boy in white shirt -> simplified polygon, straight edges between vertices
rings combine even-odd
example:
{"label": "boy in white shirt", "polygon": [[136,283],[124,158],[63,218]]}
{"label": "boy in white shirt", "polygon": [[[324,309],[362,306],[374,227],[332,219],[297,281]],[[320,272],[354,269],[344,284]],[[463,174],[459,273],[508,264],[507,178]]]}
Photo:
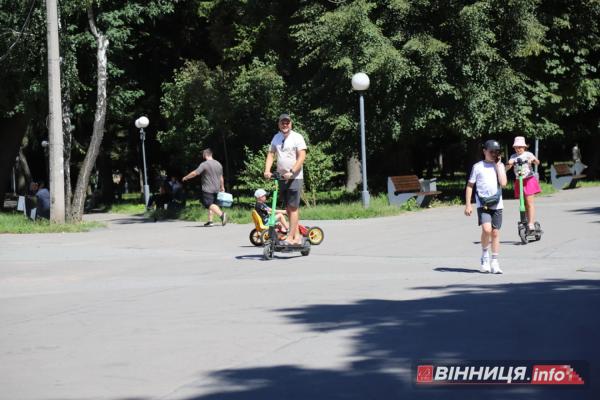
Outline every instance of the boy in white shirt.
{"label": "boy in white shirt", "polygon": [[[487,140],[483,148],[484,160],[473,165],[465,193],[465,200],[466,204],[464,214],[469,217],[472,213],[471,199],[473,191],[473,186],[476,186],[476,202],[478,218],[478,223],[482,228],[481,239],[482,254],[480,262],[480,271],[486,273],[491,272],[497,274],[502,273],[498,260],[500,242],[499,233],[502,223],[502,212],[503,208],[502,193],[502,188],[506,186],[507,180],[505,167],[501,160],[499,143],[494,140]],[[489,252],[491,242],[491,261]]]}

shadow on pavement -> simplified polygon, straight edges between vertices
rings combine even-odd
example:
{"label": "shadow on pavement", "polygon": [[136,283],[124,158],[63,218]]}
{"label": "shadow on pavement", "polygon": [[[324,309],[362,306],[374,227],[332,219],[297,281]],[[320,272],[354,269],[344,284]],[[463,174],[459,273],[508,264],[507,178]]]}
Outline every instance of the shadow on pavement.
{"label": "shadow on pavement", "polygon": [[[551,280],[542,282],[519,284],[430,286],[413,289],[433,291],[434,297],[405,300],[368,299],[348,304],[323,304],[276,310],[283,317],[313,332],[313,337],[350,330],[352,346],[344,367],[327,369],[293,365],[264,366],[217,371],[212,376],[216,381],[211,394],[190,397],[186,400],[314,399],[461,399],[600,399],[600,368],[595,364],[600,361],[600,348],[598,344],[600,297],[600,282],[595,280]],[[484,388],[479,387],[417,388],[412,384],[411,365],[418,360],[587,360],[591,366],[591,385],[585,388],[524,386]],[[308,351],[318,362],[329,349],[316,347]]]}
{"label": "shadow on pavement", "polygon": [[455,268],[449,267],[439,267],[434,269],[434,271],[443,272],[449,272],[468,273],[482,273],[477,269]]}
{"label": "shadow on pavement", "polygon": [[[522,245],[522,243],[519,239],[519,241],[512,241],[508,240],[502,241],[501,239],[500,244],[507,244],[518,245]],[[481,241],[473,241],[473,244],[481,244]]]}
{"label": "shadow on pavement", "polygon": [[236,256],[235,259],[242,260],[263,260],[263,256],[262,253],[258,254],[244,255]]}
{"label": "shadow on pavement", "polygon": [[586,214],[600,214],[600,207],[592,207],[588,208],[585,208],[569,210],[569,211],[574,212]]}
{"label": "shadow on pavement", "polygon": [[110,220],[110,223],[115,224],[123,225],[132,224],[137,224],[154,223],[155,221],[151,219],[146,217],[143,214],[138,216],[136,215],[128,217],[119,218]]}
{"label": "shadow on pavement", "polygon": [[[257,254],[244,255],[236,256],[235,258],[239,260],[263,260],[262,250]],[[304,257],[298,254],[292,254],[284,256],[281,256],[276,253],[273,256],[273,260],[283,260],[297,258]]]}

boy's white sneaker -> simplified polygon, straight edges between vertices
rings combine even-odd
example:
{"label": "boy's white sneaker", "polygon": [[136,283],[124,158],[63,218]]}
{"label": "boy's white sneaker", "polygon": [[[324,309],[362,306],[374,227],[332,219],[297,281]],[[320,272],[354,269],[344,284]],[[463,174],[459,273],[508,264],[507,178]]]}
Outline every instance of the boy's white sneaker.
{"label": "boy's white sneaker", "polygon": [[503,272],[500,267],[497,259],[492,259],[492,260],[490,264],[491,268],[491,272],[495,274],[502,274]]}
{"label": "boy's white sneaker", "polygon": [[481,257],[480,264],[480,272],[485,273],[490,273],[491,271],[490,261],[489,257]]}

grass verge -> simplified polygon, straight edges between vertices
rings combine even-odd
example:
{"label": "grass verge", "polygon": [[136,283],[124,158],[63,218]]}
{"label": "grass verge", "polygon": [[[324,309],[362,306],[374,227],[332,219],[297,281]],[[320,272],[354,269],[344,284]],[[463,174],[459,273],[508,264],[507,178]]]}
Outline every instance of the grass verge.
{"label": "grass verge", "polygon": [[[302,204],[300,217],[304,220],[333,220],[371,218],[398,215],[407,211],[420,210],[413,198],[401,207],[389,205],[386,194],[382,193],[371,197],[370,207],[366,210],[359,199],[360,193],[350,194],[338,189],[319,194],[317,206],[310,207]],[[432,207],[464,205],[464,197],[465,181],[461,178],[457,179],[437,182],[437,189],[443,193],[431,202]],[[254,205],[254,198],[250,196],[235,198],[234,207],[226,209],[229,221],[233,223],[246,224],[251,222],[251,211]],[[178,219],[198,222],[207,220],[207,211],[199,205],[197,200],[189,200],[185,209],[178,213],[166,213],[160,212],[158,219]],[[146,212],[143,204],[122,203],[113,205],[108,211],[113,213],[134,214],[141,214]],[[540,182],[542,190],[541,196],[546,196],[557,192],[550,183]],[[503,189],[503,195],[505,199],[514,199],[513,182],[510,178],[507,187]],[[600,181],[583,181],[578,184],[583,187],[592,186],[600,186]],[[146,213],[147,217],[152,218],[153,213]],[[218,218],[214,218],[215,223],[219,222]]]}
{"label": "grass verge", "polygon": [[99,222],[65,223],[67,224],[55,224],[51,223],[47,220],[39,220],[33,221],[27,218],[21,213],[0,213],[0,234],[5,233],[19,234],[38,233],[62,233],[85,232],[95,228],[105,227],[105,225]]}

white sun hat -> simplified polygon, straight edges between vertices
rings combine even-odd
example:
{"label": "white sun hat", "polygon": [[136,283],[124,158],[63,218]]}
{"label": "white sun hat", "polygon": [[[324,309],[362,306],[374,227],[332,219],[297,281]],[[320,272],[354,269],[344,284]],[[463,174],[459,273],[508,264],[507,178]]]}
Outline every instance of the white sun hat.
{"label": "white sun hat", "polygon": [[526,139],[522,136],[518,136],[514,138],[514,142],[512,147],[530,147],[526,144],[525,140]]}
{"label": "white sun hat", "polygon": [[262,196],[267,195],[267,193],[264,189],[260,188],[262,189],[257,189],[254,194],[255,198],[258,198]]}

